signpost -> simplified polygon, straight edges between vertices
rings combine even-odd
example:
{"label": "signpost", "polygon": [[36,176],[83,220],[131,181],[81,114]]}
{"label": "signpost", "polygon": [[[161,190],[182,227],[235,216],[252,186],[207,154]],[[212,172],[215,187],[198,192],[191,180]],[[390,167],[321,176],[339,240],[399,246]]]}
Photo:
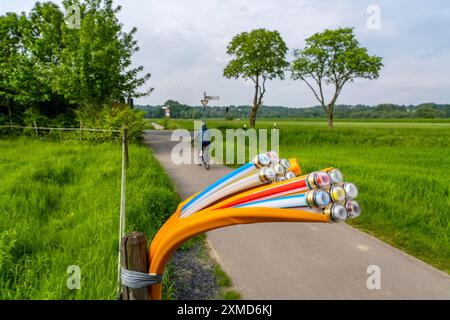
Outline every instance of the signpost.
{"label": "signpost", "polygon": [[218,96],[208,96],[205,91],[204,94],[204,98],[201,100],[199,101],[202,103],[203,107],[203,116],[202,120],[204,121],[205,120],[205,116],[206,108],[207,105],[210,100],[218,100],[221,98]]}
{"label": "signpost", "polygon": [[165,117],[170,118],[170,106],[163,106],[162,108],[165,112]]}

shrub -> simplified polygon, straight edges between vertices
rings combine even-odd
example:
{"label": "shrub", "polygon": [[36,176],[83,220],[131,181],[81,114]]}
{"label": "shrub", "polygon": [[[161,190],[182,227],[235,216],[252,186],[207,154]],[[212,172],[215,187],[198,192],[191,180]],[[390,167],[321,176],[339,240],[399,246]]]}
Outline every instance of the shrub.
{"label": "shrub", "polygon": [[[142,137],[142,132],[144,128],[144,116],[145,112],[141,110],[133,109],[126,105],[122,104],[115,104],[111,106],[105,106],[98,110],[93,107],[87,107],[77,112],[77,119],[82,122],[84,128],[97,128],[115,130],[123,127],[127,127],[128,136],[129,140],[134,141],[140,140]],[[112,132],[87,132],[86,138],[90,140],[114,140],[120,136]]]}

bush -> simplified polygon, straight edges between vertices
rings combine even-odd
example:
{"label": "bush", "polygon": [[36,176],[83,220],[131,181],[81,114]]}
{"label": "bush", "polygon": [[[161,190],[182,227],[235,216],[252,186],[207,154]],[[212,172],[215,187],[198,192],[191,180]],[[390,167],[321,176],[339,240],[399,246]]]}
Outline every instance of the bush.
{"label": "bush", "polygon": [[[145,112],[141,110],[133,109],[126,105],[120,104],[113,104],[115,105],[102,107],[99,111],[94,108],[85,108],[78,112],[77,119],[82,122],[83,128],[94,128],[114,130],[120,129],[123,127],[127,127],[128,137],[130,141],[137,141],[141,139],[144,128],[144,116]],[[113,132],[86,132],[86,138],[90,140],[113,140],[119,136]]]}
{"label": "bush", "polygon": [[[35,109],[29,108],[24,112],[21,125],[32,127],[36,124],[39,127],[66,128],[79,128],[81,124],[84,129],[93,129],[120,130],[125,126],[127,129],[129,141],[138,141],[142,139],[142,134],[145,125],[144,118],[144,111],[130,108],[128,105],[120,104],[113,104],[115,105],[104,106],[100,108],[94,106],[81,108],[71,118],[69,115],[61,114],[55,118],[50,118],[41,114]],[[84,131],[81,133],[77,131],[45,130],[38,130],[38,135],[42,137],[49,137],[61,140],[77,140],[81,139],[91,141],[112,141],[121,139],[121,132],[98,131],[94,132]],[[0,133],[3,135],[15,136],[20,135],[26,135],[33,136],[36,134],[34,129],[1,128]]]}
{"label": "bush", "polygon": [[171,120],[167,117],[164,117],[162,125],[164,128],[164,129],[168,129],[169,127],[169,120]]}

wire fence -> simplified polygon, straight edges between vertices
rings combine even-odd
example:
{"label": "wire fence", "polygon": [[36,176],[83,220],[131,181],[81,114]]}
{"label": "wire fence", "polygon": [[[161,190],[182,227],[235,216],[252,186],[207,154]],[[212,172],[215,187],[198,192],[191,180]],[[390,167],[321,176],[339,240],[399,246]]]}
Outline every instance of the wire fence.
{"label": "wire fence", "polygon": [[0,125],[0,133],[4,133],[6,132],[12,135],[22,134],[28,136],[32,135],[43,138],[52,138],[66,140],[79,140],[80,142],[87,141],[97,141],[120,140],[123,128],[85,128],[80,120],[80,127],[49,127],[37,126],[35,121],[34,126],[18,125]]}
{"label": "wire fence", "polygon": [[121,188],[119,220],[119,234],[118,257],[118,281],[117,294],[120,295],[122,290],[121,279],[121,241],[125,231],[126,213],[126,172],[129,162],[128,147],[127,128],[123,127],[119,129],[89,128],[83,128],[80,121],[80,127],[38,127],[35,122],[34,126],[4,125],[0,125],[0,129],[27,129],[34,130],[36,136],[38,136],[38,130],[53,131],[57,131],[80,132],[80,141],[83,141],[83,132],[92,132],[115,133],[120,133],[121,137],[122,150],[121,167]]}
{"label": "wire fence", "polygon": [[29,129],[38,130],[59,131],[81,131],[102,132],[111,132],[122,133],[124,129],[110,129],[92,128],[88,128],[68,127],[70,128],[64,127],[42,127],[32,126],[4,125],[0,125],[0,128],[12,128]]}

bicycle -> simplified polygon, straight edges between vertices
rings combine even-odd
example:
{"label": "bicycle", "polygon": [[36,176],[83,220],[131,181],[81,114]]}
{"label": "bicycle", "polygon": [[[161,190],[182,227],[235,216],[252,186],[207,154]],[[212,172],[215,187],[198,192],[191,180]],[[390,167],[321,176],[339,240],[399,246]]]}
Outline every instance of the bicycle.
{"label": "bicycle", "polygon": [[199,157],[201,161],[199,164],[200,165],[203,163],[207,171],[208,170],[210,169],[210,160],[209,147],[210,143],[209,143],[205,145],[202,145],[202,149],[199,153]]}

